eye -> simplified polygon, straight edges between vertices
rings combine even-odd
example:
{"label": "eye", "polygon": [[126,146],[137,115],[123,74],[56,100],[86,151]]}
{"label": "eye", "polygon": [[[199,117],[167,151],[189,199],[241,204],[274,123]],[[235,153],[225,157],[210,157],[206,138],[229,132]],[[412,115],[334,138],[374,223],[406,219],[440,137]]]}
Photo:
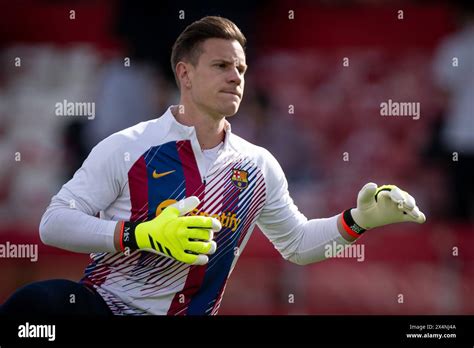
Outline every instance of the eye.
{"label": "eye", "polygon": [[218,63],[214,65],[222,69],[226,68],[226,64],[224,63]]}

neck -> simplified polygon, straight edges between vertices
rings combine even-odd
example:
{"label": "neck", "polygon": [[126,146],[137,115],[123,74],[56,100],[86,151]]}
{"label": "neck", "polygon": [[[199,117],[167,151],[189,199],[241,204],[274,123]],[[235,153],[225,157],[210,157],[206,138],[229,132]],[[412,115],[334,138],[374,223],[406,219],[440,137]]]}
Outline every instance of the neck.
{"label": "neck", "polygon": [[171,108],[171,112],[179,123],[188,126],[194,126],[199,144],[203,150],[213,148],[223,141],[225,136],[225,126],[226,122],[225,117],[214,117],[196,107],[195,105],[183,103],[181,100],[179,105]]}

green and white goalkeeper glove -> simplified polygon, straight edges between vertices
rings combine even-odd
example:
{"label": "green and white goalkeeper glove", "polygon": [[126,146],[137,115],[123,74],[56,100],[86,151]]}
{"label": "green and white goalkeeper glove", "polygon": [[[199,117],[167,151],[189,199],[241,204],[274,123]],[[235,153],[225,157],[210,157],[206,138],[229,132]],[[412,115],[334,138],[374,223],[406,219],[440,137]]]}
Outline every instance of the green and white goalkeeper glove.
{"label": "green and white goalkeeper glove", "polygon": [[357,207],[344,211],[342,215],[342,223],[346,231],[353,237],[357,237],[368,229],[399,222],[411,222],[424,223],[426,218],[416,205],[415,199],[406,192],[393,185],[384,185],[379,187],[374,183],[368,183],[360,190],[357,200]]}
{"label": "green and white goalkeeper glove", "polygon": [[145,222],[124,222],[122,228],[120,238],[122,252],[127,248],[132,251],[138,249],[163,255],[188,264],[199,265],[205,265],[208,261],[208,255],[213,254],[216,250],[216,244],[213,240],[213,232],[217,232],[221,229],[221,225],[220,221],[214,218],[202,216],[183,216],[198,206],[200,201],[197,197],[192,196],[166,207],[157,217],[152,220]]}

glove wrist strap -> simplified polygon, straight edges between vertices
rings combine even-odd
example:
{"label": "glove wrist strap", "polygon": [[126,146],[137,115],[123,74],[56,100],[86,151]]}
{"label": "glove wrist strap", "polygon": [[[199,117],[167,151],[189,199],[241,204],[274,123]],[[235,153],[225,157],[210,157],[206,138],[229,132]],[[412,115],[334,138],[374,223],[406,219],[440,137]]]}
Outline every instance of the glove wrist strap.
{"label": "glove wrist strap", "polygon": [[137,222],[123,222],[122,225],[120,236],[120,246],[122,251],[123,251],[127,248],[130,250],[135,250],[139,249],[139,248],[137,244],[135,234],[135,230],[139,223]]}
{"label": "glove wrist strap", "polygon": [[351,236],[355,238],[357,238],[367,230],[360,226],[354,221],[354,220],[351,213],[351,209],[346,209],[341,215],[341,217],[342,225],[347,233]]}

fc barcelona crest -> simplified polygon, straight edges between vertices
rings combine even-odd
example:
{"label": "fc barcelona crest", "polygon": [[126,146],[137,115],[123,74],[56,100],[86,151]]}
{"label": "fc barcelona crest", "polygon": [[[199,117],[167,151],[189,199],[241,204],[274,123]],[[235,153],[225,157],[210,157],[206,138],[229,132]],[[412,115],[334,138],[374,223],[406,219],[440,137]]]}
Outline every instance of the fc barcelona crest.
{"label": "fc barcelona crest", "polygon": [[244,189],[248,187],[248,172],[243,170],[239,170],[233,169],[232,172],[231,182],[238,188],[240,189]]}

